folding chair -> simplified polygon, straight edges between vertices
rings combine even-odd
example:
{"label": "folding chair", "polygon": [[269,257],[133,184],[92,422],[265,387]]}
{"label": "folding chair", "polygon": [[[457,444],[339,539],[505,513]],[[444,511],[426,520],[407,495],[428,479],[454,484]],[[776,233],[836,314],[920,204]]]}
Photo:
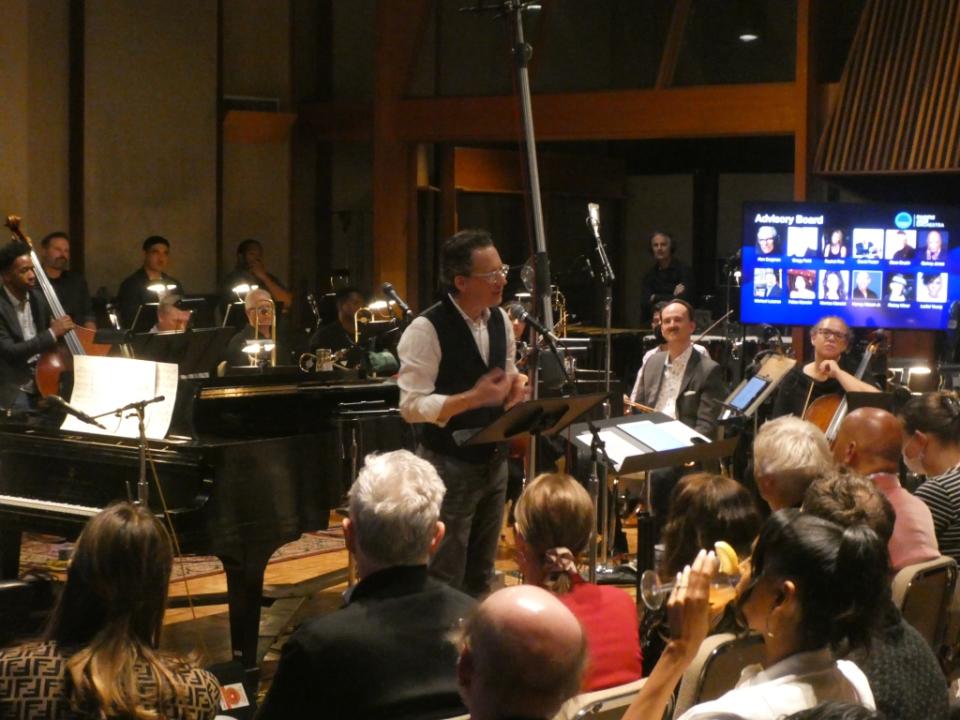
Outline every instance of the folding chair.
{"label": "folding chair", "polygon": [[717,698],[735,687],[744,667],[762,661],[764,648],[761,635],[754,633],[738,636],[728,632],[707,637],[703,642],[694,660],[684,673],[681,680],[674,708],[673,717],[678,717],[692,706]]}

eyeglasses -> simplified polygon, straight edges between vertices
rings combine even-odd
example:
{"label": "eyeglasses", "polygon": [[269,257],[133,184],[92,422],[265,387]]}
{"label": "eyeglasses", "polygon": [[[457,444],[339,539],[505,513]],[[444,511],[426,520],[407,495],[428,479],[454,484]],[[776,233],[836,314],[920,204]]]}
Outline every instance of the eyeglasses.
{"label": "eyeglasses", "polygon": [[470,277],[485,279],[489,284],[494,284],[501,280],[506,281],[510,269],[510,265],[504,265],[500,268],[486,273],[471,273]]}
{"label": "eyeglasses", "polygon": [[816,331],[823,338],[829,340],[846,340],[848,334],[844,331],[839,331],[821,328]]}

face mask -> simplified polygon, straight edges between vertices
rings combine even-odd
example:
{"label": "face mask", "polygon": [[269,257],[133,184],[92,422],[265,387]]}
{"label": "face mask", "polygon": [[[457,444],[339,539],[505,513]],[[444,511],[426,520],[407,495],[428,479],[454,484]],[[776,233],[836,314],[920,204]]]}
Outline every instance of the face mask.
{"label": "face mask", "polygon": [[904,463],[910,472],[919,475],[924,474],[923,463],[922,464],[923,454],[922,450],[913,457],[909,457],[907,453],[907,447],[912,441],[912,440],[905,444],[902,452],[902,456]]}

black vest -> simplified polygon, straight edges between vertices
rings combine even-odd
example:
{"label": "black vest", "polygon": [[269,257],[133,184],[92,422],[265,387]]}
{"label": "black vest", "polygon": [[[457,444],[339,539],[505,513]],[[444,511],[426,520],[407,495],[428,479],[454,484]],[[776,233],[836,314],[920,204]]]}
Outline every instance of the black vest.
{"label": "black vest", "polygon": [[[506,345],[506,332],[502,312],[496,307],[491,308],[488,324],[490,366],[483,361],[470,328],[457,308],[447,296],[421,314],[434,326],[439,341],[441,358],[435,383],[435,392],[444,395],[453,395],[470,390],[479,378],[493,368],[505,369]],[[458,446],[453,436],[455,431],[470,429],[480,430],[503,414],[503,407],[483,407],[464,412],[451,418],[445,427],[425,423],[421,428],[420,440],[424,446],[435,452],[469,462],[481,463],[489,460],[497,447],[493,444],[465,447]]]}

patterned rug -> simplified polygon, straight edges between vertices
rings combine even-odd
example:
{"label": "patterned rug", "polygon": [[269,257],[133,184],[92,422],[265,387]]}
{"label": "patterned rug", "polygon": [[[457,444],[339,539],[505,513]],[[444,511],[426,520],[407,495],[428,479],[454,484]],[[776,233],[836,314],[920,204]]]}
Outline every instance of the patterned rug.
{"label": "patterned rug", "polygon": [[[21,575],[27,572],[65,573],[74,544],[55,536],[24,532],[21,545],[20,570]],[[333,526],[327,530],[306,533],[297,540],[281,547],[270,557],[269,564],[345,549],[341,526]],[[175,559],[170,581],[186,578],[191,579],[223,572],[223,566],[217,558],[212,556],[187,555]]]}

